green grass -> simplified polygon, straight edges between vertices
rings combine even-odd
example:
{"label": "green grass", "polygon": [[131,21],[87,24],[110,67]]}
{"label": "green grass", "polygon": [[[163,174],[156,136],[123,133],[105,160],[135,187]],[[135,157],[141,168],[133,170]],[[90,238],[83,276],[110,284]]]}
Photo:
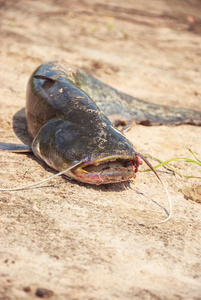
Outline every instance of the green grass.
{"label": "green grass", "polygon": [[[159,161],[159,164],[155,165],[154,168],[155,169],[156,169],[162,166],[166,166],[169,169],[176,174],[177,174],[183,177],[190,178],[196,178],[201,179],[201,177],[194,176],[181,174],[181,173],[176,170],[176,169],[169,165],[169,163],[176,161],[184,161],[186,162],[195,164],[201,167],[201,162],[195,155],[191,149],[188,149],[191,154],[192,154],[195,159],[194,161],[194,159],[179,157],[173,158],[166,161],[163,161],[155,157],[149,155],[145,155],[145,157],[151,158],[156,160]],[[151,169],[147,169],[142,172],[151,171]]]}

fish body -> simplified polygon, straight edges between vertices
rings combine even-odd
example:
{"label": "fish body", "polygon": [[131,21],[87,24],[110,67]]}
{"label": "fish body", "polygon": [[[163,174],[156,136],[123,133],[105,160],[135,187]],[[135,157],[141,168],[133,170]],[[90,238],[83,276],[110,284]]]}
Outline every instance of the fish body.
{"label": "fish body", "polygon": [[25,145],[21,145],[0,143],[0,149],[16,152],[22,152],[33,151],[35,155],[44,161],[51,167],[60,172],[68,169],[65,175],[80,181],[92,184],[101,184],[124,181],[135,177],[140,161],[139,156],[154,170],[148,161],[140,154],[135,151],[133,146],[115,126],[136,123],[146,125],[159,125],[163,124],[174,125],[184,124],[201,125],[201,113],[186,109],[154,104],[141,100],[120,92],[82,70],[64,63],[53,61],[39,66],[30,77],[27,87],[26,107],[25,107],[28,130],[33,140],[31,148]]}
{"label": "fish body", "polygon": [[93,99],[100,109],[110,120],[116,126],[120,125],[124,126],[128,124],[139,124],[147,126],[170,125],[178,125],[187,124],[201,126],[201,112],[183,108],[164,105],[156,104],[141,100],[121,92],[106,84],[81,69],[74,67],[68,72],[76,86],[82,90]]}
{"label": "fish body", "polygon": [[74,164],[80,161],[82,164],[68,171],[66,175],[79,181],[94,184],[102,184],[127,180],[134,177],[138,169],[139,161],[132,144],[126,138],[110,121],[102,112],[91,98],[86,93],[76,86],[71,67],[62,65],[58,62],[49,62],[39,67],[31,76],[27,87],[26,108],[25,106],[28,129],[33,139],[32,145],[32,149],[35,155],[46,162],[48,165],[58,171],[61,171]]}

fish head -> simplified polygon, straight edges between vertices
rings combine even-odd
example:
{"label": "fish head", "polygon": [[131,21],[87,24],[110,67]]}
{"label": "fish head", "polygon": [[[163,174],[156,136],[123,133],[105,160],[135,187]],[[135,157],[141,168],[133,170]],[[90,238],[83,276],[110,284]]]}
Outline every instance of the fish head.
{"label": "fish head", "polygon": [[33,142],[32,148],[35,155],[41,158],[51,167],[59,171],[63,170],[72,165],[72,166],[77,162],[81,163],[64,174],[78,181],[86,183],[98,185],[125,181],[135,177],[140,161],[132,145],[122,133],[115,127],[111,123],[101,112],[91,114],[88,110],[87,119],[83,122],[84,116],[82,112],[82,118],[73,120],[58,119],[52,120],[43,126]]}
{"label": "fish head", "polygon": [[[94,184],[98,185],[103,184],[119,182],[125,181],[135,177],[137,172],[140,161],[132,145],[121,132],[118,131],[111,123],[106,120],[102,121],[102,130],[97,130],[96,126],[92,128],[91,132],[87,134],[81,143],[85,147],[79,147],[79,151],[80,159],[86,159],[82,164],[71,171],[77,180]],[[103,125],[105,123],[106,126]]]}

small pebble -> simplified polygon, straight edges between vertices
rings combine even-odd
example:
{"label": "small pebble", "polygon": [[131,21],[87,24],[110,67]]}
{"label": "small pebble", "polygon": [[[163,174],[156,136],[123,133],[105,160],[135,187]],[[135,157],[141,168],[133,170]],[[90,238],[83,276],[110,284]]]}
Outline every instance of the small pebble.
{"label": "small pebble", "polygon": [[46,289],[42,288],[38,288],[36,291],[35,295],[36,293],[36,297],[37,296],[41,298],[48,298],[52,296],[53,295],[53,291]]}
{"label": "small pebble", "polygon": [[27,286],[23,288],[24,292],[30,292],[31,290],[32,289],[28,286]]}

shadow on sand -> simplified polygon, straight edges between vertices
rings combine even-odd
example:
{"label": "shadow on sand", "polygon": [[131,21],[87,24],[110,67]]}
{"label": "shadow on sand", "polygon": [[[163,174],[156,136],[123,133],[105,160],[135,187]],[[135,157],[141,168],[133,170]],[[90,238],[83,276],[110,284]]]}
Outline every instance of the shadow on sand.
{"label": "shadow on sand", "polygon": [[25,108],[22,108],[14,114],[13,119],[13,129],[18,138],[22,141],[22,143],[27,145],[30,146],[31,146],[32,140],[28,132],[27,123],[25,113]]}

